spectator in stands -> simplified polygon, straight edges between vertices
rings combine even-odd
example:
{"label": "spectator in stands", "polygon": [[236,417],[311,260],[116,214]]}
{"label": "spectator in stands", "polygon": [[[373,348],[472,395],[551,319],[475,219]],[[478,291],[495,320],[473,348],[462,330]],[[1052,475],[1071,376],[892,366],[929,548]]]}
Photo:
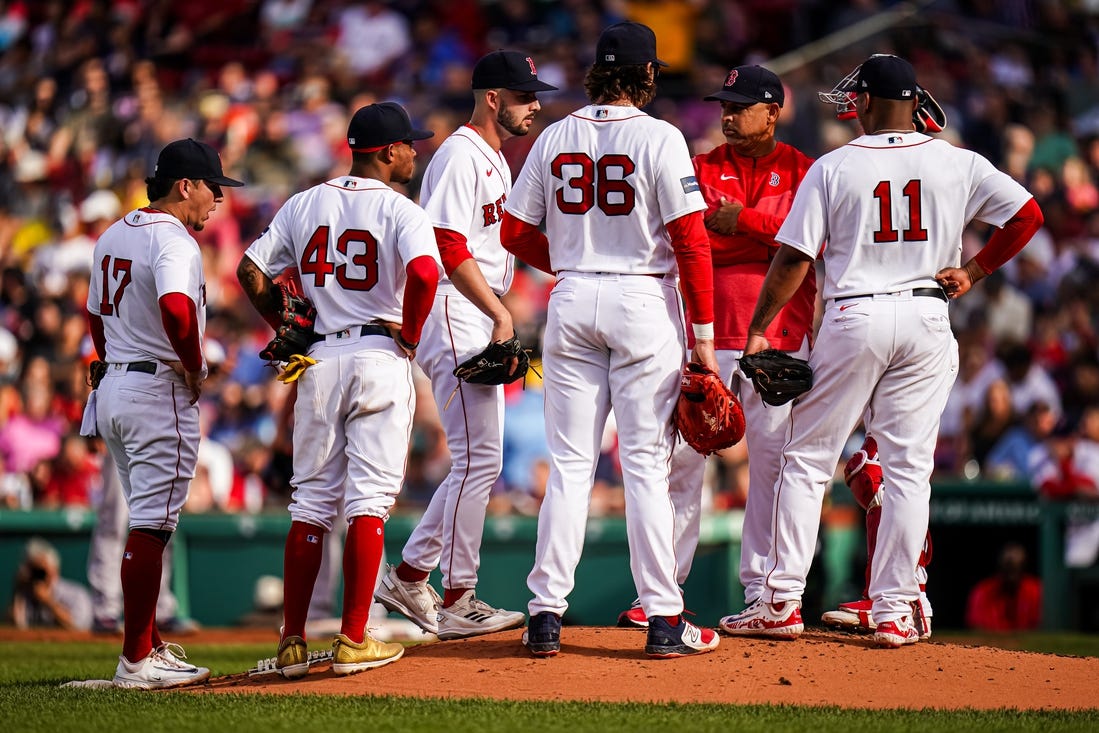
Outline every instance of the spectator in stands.
{"label": "spectator in stands", "polygon": [[996,574],[981,581],[972,589],[968,597],[966,618],[967,624],[971,629],[996,632],[1030,630],[1038,628],[1041,619],[1042,601],[1042,584],[1040,578],[1026,571],[1026,551],[1020,543],[1008,543],[1001,551]]}
{"label": "spectator in stands", "polygon": [[90,593],[82,586],[60,576],[60,555],[50,543],[39,537],[33,537],[26,543],[22,561],[16,572],[15,586],[11,612],[14,624],[20,629],[52,627],[74,630],[86,630],[90,628],[92,619],[92,606]]}
{"label": "spectator in stands", "polygon": [[1015,425],[1017,416],[1013,407],[1010,389],[1006,381],[1002,379],[996,379],[988,385],[982,405],[977,412],[969,430],[968,436],[971,455],[981,469],[985,469],[988,453],[992,448],[1009,429]]}
{"label": "spectator in stands", "polygon": [[989,479],[1000,480],[1025,481],[1030,479],[1034,463],[1038,458],[1035,451],[1040,451],[1044,443],[1052,434],[1059,420],[1047,403],[1038,400],[1030,406],[1025,413],[1021,422],[1008,429],[991,448],[984,462],[984,473]]}

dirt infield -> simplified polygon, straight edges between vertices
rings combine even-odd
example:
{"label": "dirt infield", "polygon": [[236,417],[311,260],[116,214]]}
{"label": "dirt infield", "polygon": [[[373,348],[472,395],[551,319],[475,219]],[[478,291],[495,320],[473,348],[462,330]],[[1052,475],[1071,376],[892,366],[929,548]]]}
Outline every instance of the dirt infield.
{"label": "dirt infield", "polygon": [[[799,641],[789,642],[724,638],[714,653],[677,660],[649,660],[643,656],[644,632],[629,629],[564,627],[560,656],[534,660],[520,645],[521,630],[470,639],[410,647],[402,659],[392,665],[347,677],[335,677],[327,664],[317,665],[305,679],[291,682],[272,675],[252,678],[242,674],[213,679],[203,690],[213,692],[293,694],[302,693],[560,701],[750,703],[833,705],[850,708],[1029,709],[1083,709],[1096,707],[1095,682],[1099,677],[1099,658],[1078,658],[931,641],[895,650],[874,649],[867,637],[809,629]],[[204,631],[197,639],[213,641]]]}
{"label": "dirt infield", "polygon": [[[245,673],[214,678],[195,692],[234,693],[373,695],[444,698],[487,698],[512,700],[824,705],[870,709],[1093,709],[1099,706],[1095,696],[1099,658],[1059,656],[932,640],[895,650],[874,649],[868,637],[809,628],[799,641],[785,642],[723,637],[716,652],[677,660],[649,660],[643,656],[644,632],[632,629],[569,627],[563,629],[561,655],[547,659],[534,659],[520,646],[521,629],[470,639],[413,646],[394,664],[347,677],[335,677],[328,663],[317,664],[303,680],[289,681],[274,675],[249,678]],[[274,655],[278,633],[266,630],[207,629],[183,640],[187,645],[269,643]],[[20,631],[0,628],[0,642],[105,640],[103,636],[59,631]]]}

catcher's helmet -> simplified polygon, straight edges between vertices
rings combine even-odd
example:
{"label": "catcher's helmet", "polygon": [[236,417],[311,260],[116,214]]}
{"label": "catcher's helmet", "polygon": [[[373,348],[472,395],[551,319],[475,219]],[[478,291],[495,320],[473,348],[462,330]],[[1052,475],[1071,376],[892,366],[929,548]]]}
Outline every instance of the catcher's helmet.
{"label": "catcher's helmet", "polygon": [[[818,98],[824,103],[836,105],[836,119],[841,120],[855,119],[856,115],[855,105],[858,76],[862,65],[861,63],[845,76],[828,92],[818,92]],[[916,131],[934,133],[943,131],[947,124],[946,114],[928,90],[917,85],[916,100],[917,104],[913,112],[913,121]],[[872,58],[889,54],[874,54]]]}

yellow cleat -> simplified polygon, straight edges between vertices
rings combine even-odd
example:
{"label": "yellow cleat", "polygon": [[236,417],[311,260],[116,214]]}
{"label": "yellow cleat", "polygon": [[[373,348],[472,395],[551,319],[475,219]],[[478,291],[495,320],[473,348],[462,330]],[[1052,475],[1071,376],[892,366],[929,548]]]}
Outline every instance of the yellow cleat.
{"label": "yellow cleat", "polygon": [[292,635],[287,637],[280,642],[276,660],[276,668],[283,677],[289,679],[298,679],[307,675],[309,667],[307,644],[301,636]]}
{"label": "yellow cleat", "polygon": [[345,675],[385,665],[395,661],[403,655],[404,647],[398,643],[382,643],[365,634],[363,644],[356,644],[343,634],[336,634],[333,643],[333,672],[337,675]]}

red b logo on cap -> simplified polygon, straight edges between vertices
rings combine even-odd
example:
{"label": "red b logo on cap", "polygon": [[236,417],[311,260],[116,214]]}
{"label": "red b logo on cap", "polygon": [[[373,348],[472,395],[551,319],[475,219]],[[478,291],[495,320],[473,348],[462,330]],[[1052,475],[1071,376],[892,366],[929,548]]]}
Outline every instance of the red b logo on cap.
{"label": "red b logo on cap", "polygon": [[738,70],[734,69],[729,73],[724,85],[726,87],[730,87],[734,85],[738,76]]}

